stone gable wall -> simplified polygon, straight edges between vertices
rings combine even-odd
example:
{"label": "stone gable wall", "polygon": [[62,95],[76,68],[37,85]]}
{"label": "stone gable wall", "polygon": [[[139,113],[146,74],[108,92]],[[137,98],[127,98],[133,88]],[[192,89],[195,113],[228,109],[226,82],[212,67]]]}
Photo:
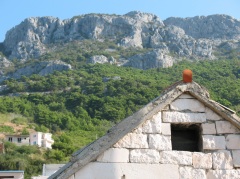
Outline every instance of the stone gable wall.
{"label": "stone gable wall", "polygon": [[[163,111],[161,111],[153,116],[152,119],[147,121],[143,124],[124,137],[113,146],[98,157],[96,162],[103,163],[118,163],[158,165],[171,165],[169,169],[173,169],[171,167],[176,166],[179,178],[209,179],[228,178],[235,179],[240,178],[240,130],[217,114],[189,95],[183,94],[169,105],[165,107]],[[193,123],[201,125],[202,148],[202,152],[177,151],[172,150],[171,135],[171,123],[178,124],[191,124]]]}

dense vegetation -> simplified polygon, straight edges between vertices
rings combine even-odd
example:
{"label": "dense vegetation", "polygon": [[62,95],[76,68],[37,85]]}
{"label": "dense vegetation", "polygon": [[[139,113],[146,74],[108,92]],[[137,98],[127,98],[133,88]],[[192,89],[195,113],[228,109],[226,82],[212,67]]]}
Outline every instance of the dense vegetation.
{"label": "dense vegetation", "polygon": [[235,58],[231,60],[205,61],[194,62],[183,61],[170,68],[162,69],[151,69],[146,71],[130,68],[119,67],[110,65],[76,65],[74,70],[62,72],[57,72],[46,77],[35,75],[28,77],[23,77],[18,80],[11,79],[4,82],[9,88],[1,93],[3,95],[0,99],[0,113],[12,113],[21,114],[26,122],[33,124],[28,127],[40,131],[48,131],[54,134],[54,141],[53,150],[41,150],[33,146],[25,147],[17,147],[6,142],[6,154],[0,156],[0,169],[24,169],[27,179],[31,175],[37,175],[41,173],[41,167],[43,163],[59,163],[68,161],[70,156],[73,152],[101,136],[112,126],[137,110],[159,95],[163,89],[176,82],[181,80],[182,71],[187,68],[192,69],[194,76],[194,80],[208,89],[211,95],[211,98],[235,110],[240,114],[240,60]]}

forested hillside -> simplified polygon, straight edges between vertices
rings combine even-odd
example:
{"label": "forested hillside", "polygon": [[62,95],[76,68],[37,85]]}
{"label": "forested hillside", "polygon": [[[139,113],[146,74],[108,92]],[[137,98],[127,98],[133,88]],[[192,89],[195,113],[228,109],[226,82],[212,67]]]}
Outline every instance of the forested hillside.
{"label": "forested hillside", "polygon": [[29,77],[23,76],[20,80],[10,79],[2,82],[9,87],[1,93],[0,104],[0,113],[5,114],[12,113],[21,114],[21,118],[16,120],[19,124],[24,123],[28,124],[28,128],[32,128],[39,131],[48,131],[53,133],[55,141],[53,146],[53,150],[45,150],[34,147],[17,147],[9,143],[5,143],[6,149],[6,155],[0,155],[0,169],[24,169],[27,176],[41,174],[41,168],[43,163],[58,163],[67,162],[73,152],[89,143],[102,135],[112,126],[126,117],[130,115],[159,95],[163,89],[176,82],[182,79],[182,71],[187,68],[193,71],[194,81],[206,87],[211,94],[211,98],[235,110],[240,114],[240,60],[236,58],[229,60],[207,61],[192,62],[182,61],[170,68],[161,68],[145,70],[141,70],[128,67],[119,67],[105,64],[87,65],[79,66],[74,70],[59,72],[46,76],[33,75]]}

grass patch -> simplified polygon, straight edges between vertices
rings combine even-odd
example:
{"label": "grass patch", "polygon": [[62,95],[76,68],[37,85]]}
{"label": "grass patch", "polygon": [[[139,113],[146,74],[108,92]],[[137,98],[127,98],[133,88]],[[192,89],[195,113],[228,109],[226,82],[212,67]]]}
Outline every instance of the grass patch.
{"label": "grass patch", "polygon": [[0,126],[0,132],[3,133],[13,134],[14,132],[14,131],[13,127],[9,126]]}
{"label": "grass patch", "polygon": [[20,118],[21,117],[22,119],[22,115],[11,113],[6,114],[2,113],[0,113],[0,124],[3,124],[7,122],[11,122],[14,118]]}
{"label": "grass patch", "polygon": [[28,123],[28,119],[23,117],[17,117],[13,119],[12,118],[11,122],[18,125],[26,125]]}

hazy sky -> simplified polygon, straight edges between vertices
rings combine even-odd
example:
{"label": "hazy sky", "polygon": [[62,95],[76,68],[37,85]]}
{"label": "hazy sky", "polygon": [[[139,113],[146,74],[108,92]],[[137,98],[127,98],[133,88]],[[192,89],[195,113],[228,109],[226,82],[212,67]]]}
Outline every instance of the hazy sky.
{"label": "hazy sky", "polygon": [[80,15],[90,13],[98,13],[115,14],[122,15],[134,10],[156,14],[159,18],[163,20],[169,17],[191,17],[200,15],[225,14],[229,15],[235,18],[240,20],[240,0],[117,0],[49,0],[0,0],[0,42],[3,42],[6,32],[13,27],[21,22],[28,17],[32,17],[51,16],[58,17],[61,19],[67,19],[77,15]]}

